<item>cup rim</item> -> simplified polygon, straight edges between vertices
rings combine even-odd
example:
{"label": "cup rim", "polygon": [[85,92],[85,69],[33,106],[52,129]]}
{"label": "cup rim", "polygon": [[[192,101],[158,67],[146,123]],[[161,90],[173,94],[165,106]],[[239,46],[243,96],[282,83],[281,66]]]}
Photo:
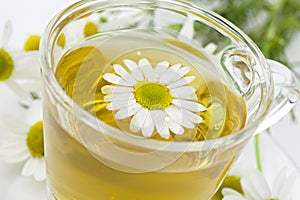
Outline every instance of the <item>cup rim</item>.
{"label": "cup rim", "polygon": [[270,106],[270,102],[268,102],[273,93],[273,87],[267,89],[266,94],[267,98],[263,105],[266,110],[258,116],[254,122],[246,123],[246,126],[241,130],[219,138],[200,141],[187,142],[165,141],[157,140],[149,138],[137,138],[123,134],[114,134],[116,128],[113,127],[105,123],[99,119],[93,116],[78,105],[66,94],[57,81],[52,70],[51,51],[51,47],[59,33],[56,29],[61,22],[79,11],[81,9],[87,9],[94,4],[111,5],[115,4],[119,5],[130,6],[137,4],[157,4],[172,5],[186,8],[186,10],[198,15],[204,16],[217,25],[221,25],[224,30],[239,40],[245,42],[263,67],[266,81],[272,85],[273,81],[266,60],[257,46],[246,34],[233,24],[221,16],[212,11],[195,4],[182,0],[114,0],[100,0],[96,1],[92,0],[83,0],[71,5],[54,16],[47,26],[42,36],[40,47],[40,54],[42,78],[46,80],[48,89],[51,91],[56,101],[60,103],[67,111],[72,113],[85,124],[91,127],[98,127],[99,125],[110,131],[109,133],[102,133],[123,142],[130,143],[134,145],[152,149],[164,148],[170,151],[179,151],[183,148],[187,151],[196,151],[208,149],[214,149],[223,146],[227,146],[236,142],[243,141],[253,135],[257,127],[265,117]]}

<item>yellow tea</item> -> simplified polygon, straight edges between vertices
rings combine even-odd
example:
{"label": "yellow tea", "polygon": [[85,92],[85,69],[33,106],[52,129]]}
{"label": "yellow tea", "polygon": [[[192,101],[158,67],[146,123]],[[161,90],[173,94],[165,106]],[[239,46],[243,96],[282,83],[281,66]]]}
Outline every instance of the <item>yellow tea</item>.
{"label": "yellow tea", "polygon": [[[222,75],[218,71],[214,62],[214,57],[203,49],[197,49],[181,41],[157,34],[136,31],[136,32],[101,35],[94,35],[66,52],[60,59],[56,67],[55,75],[58,82],[66,93],[81,107],[114,130],[133,138],[139,138],[145,142],[154,140],[160,142],[190,144],[200,141],[204,142],[231,134],[240,130],[244,127],[246,120],[246,108],[244,99],[233,92],[222,82]],[[48,186],[57,200],[190,200],[209,199],[220,183],[235,158],[235,152],[242,148],[243,144],[227,149],[215,149],[191,150],[187,147],[180,149],[161,149],[157,150],[148,146],[143,148],[141,144],[128,143],[109,136],[110,132],[104,128],[97,132],[79,120],[74,120],[72,115],[68,116],[56,108],[61,105],[54,105],[51,101],[51,97],[46,98],[44,117],[45,118],[47,166],[48,174]],[[189,121],[183,116],[182,122],[176,123],[163,130],[159,130],[159,120],[151,118],[150,122],[157,123],[148,129],[144,126],[135,127],[132,121],[135,115],[126,113],[121,117],[117,117],[122,109],[132,105],[138,104],[149,113],[154,110],[166,111],[164,119],[173,119],[180,117],[171,112],[167,112],[168,107],[177,102],[186,102],[192,106],[198,106],[196,110],[186,115]],[[156,73],[157,78],[146,77],[134,80],[134,84],[129,84],[133,77],[138,77],[134,68],[142,67],[138,63],[146,63],[148,71],[157,70],[159,66],[165,70],[171,68],[178,72],[178,76],[168,72]],[[178,95],[184,99],[174,101],[176,94],[172,86],[176,83],[187,90]],[[124,93],[116,95],[105,91],[110,90],[124,89],[132,91],[130,98]],[[123,73],[127,82],[116,81]],[[122,103],[114,105],[114,98],[119,98]],[[171,77],[176,77],[170,80],[167,86],[163,84]],[[60,121],[62,118],[70,120],[64,124]],[[158,163],[151,163],[154,156]],[[145,118],[144,125],[147,117],[140,114],[140,118]],[[179,80],[187,81],[180,85]],[[192,87],[193,95],[188,92]],[[125,77],[131,72],[130,78]],[[123,95],[126,100],[122,101]],[[88,143],[93,140],[93,144]]]}

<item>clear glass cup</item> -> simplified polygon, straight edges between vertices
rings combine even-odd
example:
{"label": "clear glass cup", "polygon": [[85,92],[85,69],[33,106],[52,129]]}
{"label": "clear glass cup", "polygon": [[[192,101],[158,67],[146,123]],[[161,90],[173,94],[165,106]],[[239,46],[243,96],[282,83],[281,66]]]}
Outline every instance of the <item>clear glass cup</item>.
{"label": "clear glass cup", "polygon": [[[48,199],[67,200],[113,200],[172,200],[190,200],[209,199],[218,188],[230,167],[239,156],[251,137],[275,123],[293,107],[299,95],[299,86],[296,78],[290,70],[275,61],[265,59],[259,49],[246,35],[230,22],[209,10],[184,1],[160,0],[101,0],[97,1],[81,1],[67,8],[55,16],[47,27],[42,38],[41,48],[42,74],[44,86],[43,99],[45,146],[47,165],[47,183],[49,191]],[[242,127],[221,138],[215,131],[218,124],[210,124],[206,140],[200,141],[187,140],[181,141],[169,141],[146,138],[130,134],[124,129],[111,125],[101,118],[94,117],[98,113],[89,113],[74,99],[84,96],[88,88],[83,89],[73,88],[72,98],[64,91],[55,74],[61,58],[66,52],[77,48],[82,44],[101,48],[115,43],[111,43],[120,35],[130,37],[137,32],[143,36],[133,45],[109,49],[115,54],[122,54],[140,46],[149,47],[153,38],[160,38],[169,45],[188,53],[207,64],[207,69],[226,85],[216,89],[222,90],[226,94],[227,88],[233,93],[245,100],[245,115],[247,119]],[[99,28],[99,33],[86,38],[84,32],[84,24],[91,21]],[[234,109],[235,103],[229,96],[224,100]],[[100,63],[103,55],[91,52],[84,56],[99,56]],[[104,73],[102,69],[94,73],[98,76]],[[69,57],[75,62],[80,56]],[[102,37],[106,38],[100,42],[97,39]]]}

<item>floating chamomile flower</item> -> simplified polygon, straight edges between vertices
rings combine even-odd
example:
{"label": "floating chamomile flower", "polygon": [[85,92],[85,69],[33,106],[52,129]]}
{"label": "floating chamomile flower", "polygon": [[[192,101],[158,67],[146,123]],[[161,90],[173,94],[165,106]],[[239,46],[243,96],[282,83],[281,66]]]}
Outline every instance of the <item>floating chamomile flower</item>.
{"label": "floating chamomile flower", "polygon": [[107,106],[108,110],[116,111],[114,115],[115,119],[119,120],[125,118],[132,117],[130,121],[130,130],[136,133],[141,131],[144,137],[151,137],[155,131],[163,138],[168,139],[170,135],[170,131],[176,134],[180,135],[184,133],[184,128],[193,129],[197,123],[201,123],[202,119],[198,113],[206,109],[202,104],[198,103],[194,88],[189,85],[194,79],[194,76],[185,76],[191,69],[187,66],[182,67],[180,63],[170,66],[169,62],[165,61],[158,63],[154,68],[146,58],[141,58],[138,63],[128,59],[123,60],[128,70],[118,64],[113,65],[114,73],[104,73],[103,79],[115,85],[106,85],[101,88],[103,94],[106,94],[104,100],[110,102]]}
{"label": "floating chamomile flower", "polygon": [[244,193],[244,195],[233,189],[225,188],[222,191],[223,196],[224,194],[223,200],[291,200],[292,194],[293,185],[296,179],[296,173],[288,173],[286,169],[282,169],[279,173],[275,179],[272,190],[269,186],[265,178],[262,173],[257,170],[254,170],[249,173],[245,174],[241,179],[241,183]]}
{"label": "floating chamomile flower", "polygon": [[21,172],[23,176],[32,176],[38,181],[43,181],[46,176],[45,164],[44,151],[44,145],[43,128],[41,103],[40,100],[35,100],[27,111],[26,119],[10,115],[6,117],[5,125],[7,126],[8,130],[12,132],[3,142],[3,144],[0,148],[0,156],[4,162],[11,163],[18,163],[25,162],[24,166]]}
{"label": "floating chamomile flower", "polygon": [[12,32],[12,25],[9,20],[5,25],[4,30],[2,34],[2,39],[0,45],[0,84],[3,83],[7,85],[13,92],[23,99],[29,98],[28,92],[35,91],[39,90],[39,59],[39,55],[38,51],[31,51],[25,52],[21,50],[15,50],[10,48],[7,44],[11,36]]}

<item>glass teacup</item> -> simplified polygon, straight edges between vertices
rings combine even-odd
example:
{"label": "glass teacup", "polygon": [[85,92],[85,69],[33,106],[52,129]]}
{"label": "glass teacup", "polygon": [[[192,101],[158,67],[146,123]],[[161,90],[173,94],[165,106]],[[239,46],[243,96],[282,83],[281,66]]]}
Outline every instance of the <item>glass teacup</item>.
{"label": "glass teacup", "polygon": [[[104,0],[100,1],[81,1],[60,12],[49,24],[43,36],[41,47],[42,58],[42,73],[44,84],[44,125],[47,167],[47,183],[49,191],[49,199],[67,200],[71,199],[78,200],[154,200],[190,200],[209,199],[218,188],[231,166],[238,157],[253,134],[266,129],[282,117],[294,106],[299,94],[299,85],[292,72],[277,62],[265,59],[261,52],[251,40],[235,26],[211,11],[183,1],[159,0]],[[130,92],[130,98],[123,94],[125,90]],[[154,124],[146,126],[149,121]]]}

